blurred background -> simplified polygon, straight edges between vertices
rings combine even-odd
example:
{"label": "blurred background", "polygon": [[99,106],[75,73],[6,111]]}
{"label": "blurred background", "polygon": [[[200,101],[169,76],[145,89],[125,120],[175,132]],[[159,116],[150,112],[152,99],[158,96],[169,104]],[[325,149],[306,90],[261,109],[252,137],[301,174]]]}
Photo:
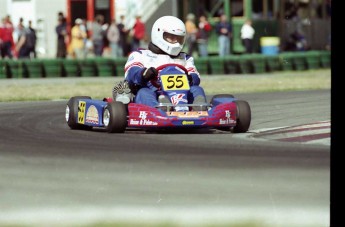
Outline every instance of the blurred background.
{"label": "blurred background", "polygon": [[[141,20],[145,25],[145,38],[141,43],[144,47],[149,40],[152,25],[157,18],[164,15],[174,15],[185,21],[188,14],[194,14],[197,22],[200,15],[205,15],[213,28],[218,21],[221,14],[226,14],[233,27],[231,54],[242,54],[245,50],[240,37],[240,30],[246,19],[252,19],[255,32],[253,44],[254,52],[260,53],[260,37],[278,37],[280,51],[291,51],[291,35],[297,32],[307,41],[307,50],[324,50],[330,48],[331,32],[331,0],[144,0],[36,0],[0,0],[0,18],[9,16],[14,28],[13,38],[15,42],[18,37],[16,30],[21,18],[23,26],[28,26],[29,21],[33,22],[32,26],[36,31],[37,40],[36,47],[36,53],[38,58],[55,57],[57,50],[57,35],[55,30],[58,23],[58,14],[63,15],[67,25],[67,36],[71,36],[71,29],[74,25],[77,18],[81,18],[86,22],[86,26],[90,28],[97,15],[103,15],[104,19],[103,24],[108,26],[113,19],[120,22],[120,16],[124,15],[124,25],[130,31],[133,27],[137,16],[141,16]],[[214,28],[209,33],[208,48],[209,55],[218,55],[217,35]],[[67,44],[71,39],[66,39]]]}

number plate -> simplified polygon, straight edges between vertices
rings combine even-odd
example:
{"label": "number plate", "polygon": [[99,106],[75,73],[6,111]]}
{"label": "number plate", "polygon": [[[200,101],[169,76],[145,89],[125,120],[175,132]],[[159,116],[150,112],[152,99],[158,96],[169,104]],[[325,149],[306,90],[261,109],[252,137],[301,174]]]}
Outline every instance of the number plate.
{"label": "number plate", "polygon": [[190,88],[188,80],[186,75],[180,74],[176,74],[178,75],[162,75],[161,77],[162,87],[164,91],[179,90],[189,90]]}
{"label": "number plate", "polygon": [[78,123],[83,124],[85,124],[85,114],[86,102],[84,101],[79,101],[78,108]]}

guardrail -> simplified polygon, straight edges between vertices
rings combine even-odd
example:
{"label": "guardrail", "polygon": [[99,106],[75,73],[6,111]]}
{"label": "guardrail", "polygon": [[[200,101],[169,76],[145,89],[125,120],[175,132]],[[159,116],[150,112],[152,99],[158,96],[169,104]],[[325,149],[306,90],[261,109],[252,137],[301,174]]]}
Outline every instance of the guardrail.
{"label": "guardrail", "polygon": [[[198,70],[202,74],[250,74],[272,72],[274,71],[303,70],[325,68],[331,68],[331,51],[307,51],[305,52],[283,52],[277,55],[248,54],[236,55],[231,55],[224,57],[215,56],[195,58],[195,64]],[[0,61],[0,79],[5,78],[38,78],[61,77],[111,77],[124,75],[124,68],[127,58],[92,58],[83,60],[67,59],[40,59],[24,60],[20,59],[16,60],[5,59]]]}

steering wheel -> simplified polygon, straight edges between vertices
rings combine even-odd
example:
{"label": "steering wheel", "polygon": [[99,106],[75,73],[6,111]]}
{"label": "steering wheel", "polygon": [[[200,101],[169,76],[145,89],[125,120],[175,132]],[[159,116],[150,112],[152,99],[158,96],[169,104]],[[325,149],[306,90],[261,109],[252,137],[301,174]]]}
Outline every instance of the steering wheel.
{"label": "steering wheel", "polygon": [[[157,70],[158,71],[159,71],[167,67],[174,66],[175,66],[184,71],[184,72],[188,77],[188,70],[182,65],[174,63],[169,63],[167,64],[161,65],[156,68]],[[157,88],[160,88],[160,84],[157,81],[158,78],[151,80],[151,84]]]}
{"label": "steering wheel", "polygon": [[188,70],[182,65],[174,63],[168,63],[170,64],[165,64],[157,67],[157,69],[156,67],[157,71],[159,71],[167,67],[171,66],[175,66],[181,69],[185,72],[186,75],[188,75]]}

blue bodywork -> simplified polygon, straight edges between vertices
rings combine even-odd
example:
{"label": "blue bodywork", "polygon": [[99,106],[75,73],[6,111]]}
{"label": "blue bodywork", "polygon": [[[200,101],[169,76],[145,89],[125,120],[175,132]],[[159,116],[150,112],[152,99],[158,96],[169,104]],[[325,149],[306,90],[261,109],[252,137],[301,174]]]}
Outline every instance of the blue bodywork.
{"label": "blue bodywork", "polygon": [[80,99],[78,102],[78,114],[76,117],[78,123],[90,126],[99,127],[100,127],[104,126],[103,121],[103,113],[104,109],[107,104],[108,103],[100,100],[86,99]]}

